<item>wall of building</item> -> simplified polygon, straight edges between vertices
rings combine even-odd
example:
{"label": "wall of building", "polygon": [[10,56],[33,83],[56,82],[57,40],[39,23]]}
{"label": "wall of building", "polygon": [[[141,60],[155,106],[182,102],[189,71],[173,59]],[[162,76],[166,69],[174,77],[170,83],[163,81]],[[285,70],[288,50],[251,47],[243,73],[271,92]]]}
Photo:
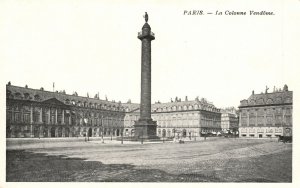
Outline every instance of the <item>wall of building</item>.
{"label": "wall of building", "polygon": [[266,88],[265,93],[258,94],[254,94],[254,90],[251,96],[246,100],[242,100],[240,105],[239,124],[239,133],[240,137],[264,138],[269,137],[275,137],[287,134],[291,135],[292,133],[293,121],[292,123],[293,103],[293,92],[288,90],[288,87],[285,85],[282,90],[280,89],[276,91],[274,87],[274,92],[268,93]]}
{"label": "wall of building", "polygon": [[[188,110],[186,111],[176,111],[158,112],[152,113],[152,119],[157,122],[157,136],[162,137],[175,137],[173,136],[186,137],[191,136],[193,137],[198,136],[202,133],[217,132],[221,130],[221,114],[217,112],[213,112],[197,110]],[[135,128],[133,126],[135,121],[139,120],[139,113],[135,112],[136,113],[126,113],[124,120],[124,125],[127,132],[125,135],[132,135],[131,131]]]}
{"label": "wall of building", "polygon": [[240,134],[240,137],[252,137],[256,138],[263,137],[274,137],[285,134],[284,133],[285,128],[289,128],[292,129],[292,105],[280,105],[276,106],[270,106],[256,107],[242,108],[240,115],[240,126],[239,130]]}
{"label": "wall of building", "polygon": [[87,98],[64,95],[63,96],[65,100],[58,94],[54,93],[49,97],[42,91],[11,86],[7,90],[6,113],[6,134],[7,138],[32,137],[75,137],[90,136],[95,137],[104,135],[105,136],[120,136],[124,126],[124,121],[125,111],[116,103],[91,99]]}
{"label": "wall of building", "polygon": [[[83,97],[54,92],[11,86],[7,86],[6,110],[7,114],[7,130],[6,134],[7,138],[32,137],[79,137],[88,136],[92,137],[109,136],[122,136],[129,137],[134,135],[134,121],[139,120],[139,104],[122,104],[96,98]],[[205,100],[200,101],[196,99],[192,101],[178,101],[170,103],[161,103],[152,105],[151,114],[154,121],[157,121],[157,135],[161,137],[172,137],[176,136],[185,137],[191,136],[193,137],[212,132],[217,132],[221,130],[221,111]]]}

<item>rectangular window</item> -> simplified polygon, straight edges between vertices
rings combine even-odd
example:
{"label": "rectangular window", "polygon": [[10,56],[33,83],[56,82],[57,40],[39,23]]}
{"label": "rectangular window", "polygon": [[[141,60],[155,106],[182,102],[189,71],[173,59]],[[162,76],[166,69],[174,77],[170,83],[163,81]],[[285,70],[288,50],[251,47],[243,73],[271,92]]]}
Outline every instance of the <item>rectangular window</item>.
{"label": "rectangular window", "polygon": [[275,125],[281,125],[282,123],[282,116],[280,115],[278,116],[277,114],[275,117]]}
{"label": "rectangular window", "polygon": [[258,125],[259,126],[263,126],[264,124],[264,116],[259,116],[257,117]]}
{"label": "rectangular window", "polygon": [[266,121],[267,121],[266,124],[270,126],[271,124],[272,126],[273,120],[273,116],[267,116]]}
{"label": "rectangular window", "polygon": [[39,114],[38,113],[34,113],[33,116],[33,122],[38,122],[39,120]]}
{"label": "rectangular window", "polygon": [[250,123],[249,121],[250,126],[255,126],[255,122],[256,124],[255,120],[256,120],[255,116],[251,116],[249,119]]}
{"label": "rectangular window", "polygon": [[242,117],[241,120],[242,127],[243,126],[247,126],[247,118],[246,117]]}
{"label": "rectangular window", "polygon": [[[30,123],[30,114],[24,114],[24,122],[26,123]],[[20,121],[19,119],[18,121]],[[18,118],[19,118],[19,117],[18,116]]]}
{"label": "rectangular window", "polygon": [[287,125],[291,125],[292,124],[292,120],[290,115],[286,115],[285,118],[285,122]]}

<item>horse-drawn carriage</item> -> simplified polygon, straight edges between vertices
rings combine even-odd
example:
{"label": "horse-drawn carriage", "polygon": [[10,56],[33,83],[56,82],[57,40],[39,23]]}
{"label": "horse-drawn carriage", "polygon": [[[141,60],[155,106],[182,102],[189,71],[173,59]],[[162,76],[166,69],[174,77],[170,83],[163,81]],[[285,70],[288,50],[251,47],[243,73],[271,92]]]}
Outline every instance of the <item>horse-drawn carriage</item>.
{"label": "horse-drawn carriage", "polygon": [[292,141],[292,136],[279,136],[278,140],[280,143],[280,141],[284,143],[291,143]]}
{"label": "horse-drawn carriage", "polygon": [[284,143],[291,143],[292,141],[292,129],[290,128],[285,128],[282,136],[281,134],[278,138],[279,143],[280,141]]}

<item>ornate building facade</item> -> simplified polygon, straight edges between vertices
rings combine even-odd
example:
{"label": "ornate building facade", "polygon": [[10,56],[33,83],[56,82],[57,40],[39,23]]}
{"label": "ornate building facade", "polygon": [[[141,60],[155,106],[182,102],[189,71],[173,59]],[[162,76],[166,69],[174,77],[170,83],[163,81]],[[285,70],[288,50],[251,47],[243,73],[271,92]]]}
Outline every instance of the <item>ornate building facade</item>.
{"label": "ornate building facade", "polygon": [[[133,103],[118,103],[106,100],[101,100],[97,95],[94,98],[77,96],[77,94],[69,95],[64,92],[54,92],[44,91],[43,88],[39,89],[33,89],[26,87],[13,86],[9,83],[6,87],[6,138],[35,137],[39,138],[46,137],[81,137],[85,136],[94,137],[104,136],[115,137],[123,136],[128,137],[134,136],[134,124],[139,118],[139,111],[140,105]],[[203,99],[199,100],[197,98],[192,101],[185,100],[185,101],[178,100],[168,103],[156,103],[151,105],[151,113],[153,120],[157,122],[157,136],[162,137],[170,137],[179,136],[183,137],[196,136],[210,132],[221,131],[221,114],[220,110],[210,103]]]}
{"label": "ornate building facade", "polygon": [[123,130],[125,111],[121,104],[96,98],[82,97],[76,95],[68,95],[63,93],[44,91],[42,87],[40,90],[13,86],[9,83],[6,87],[6,134],[7,138],[24,137],[73,137],[88,136],[92,137],[99,136],[119,136]]}
{"label": "ornate building facade", "polygon": [[227,108],[221,109],[221,114],[222,112],[221,119],[221,127],[223,132],[225,132],[229,131],[234,132],[238,131],[238,126],[239,128],[238,121],[239,121],[238,114],[237,110],[233,107],[229,107]]}
{"label": "ornate building facade", "polygon": [[[180,137],[197,137],[210,132],[216,132],[221,130],[221,116],[220,109],[217,108],[212,104],[203,99],[201,100],[196,99],[192,101],[178,101],[167,103],[156,103],[152,105],[151,111],[153,120],[157,122],[157,136],[162,137],[167,137],[169,138],[177,136]],[[130,135],[134,134],[134,121],[138,120],[139,116],[139,104],[124,104],[126,111],[124,122],[125,130],[127,130],[126,135]]]}
{"label": "ornate building facade", "polygon": [[251,96],[247,99],[241,101],[239,107],[240,111],[239,132],[240,137],[251,137],[256,138],[275,137],[285,135],[291,135],[292,131],[293,121],[292,123],[293,101],[293,92],[288,90],[287,84],[281,89],[276,89],[271,93],[267,92],[268,88],[267,87],[265,93],[258,94],[254,94],[254,90]]}

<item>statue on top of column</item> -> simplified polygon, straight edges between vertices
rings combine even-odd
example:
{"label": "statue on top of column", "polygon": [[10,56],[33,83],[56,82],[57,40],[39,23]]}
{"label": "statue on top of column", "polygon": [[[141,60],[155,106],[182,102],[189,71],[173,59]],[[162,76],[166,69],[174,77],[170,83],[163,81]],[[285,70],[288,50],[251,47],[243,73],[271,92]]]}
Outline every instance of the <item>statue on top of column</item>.
{"label": "statue on top of column", "polygon": [[145,21],[147,24],[148,20],[148,15],[146,11],[145,14],[143,17],[145,18]]}

